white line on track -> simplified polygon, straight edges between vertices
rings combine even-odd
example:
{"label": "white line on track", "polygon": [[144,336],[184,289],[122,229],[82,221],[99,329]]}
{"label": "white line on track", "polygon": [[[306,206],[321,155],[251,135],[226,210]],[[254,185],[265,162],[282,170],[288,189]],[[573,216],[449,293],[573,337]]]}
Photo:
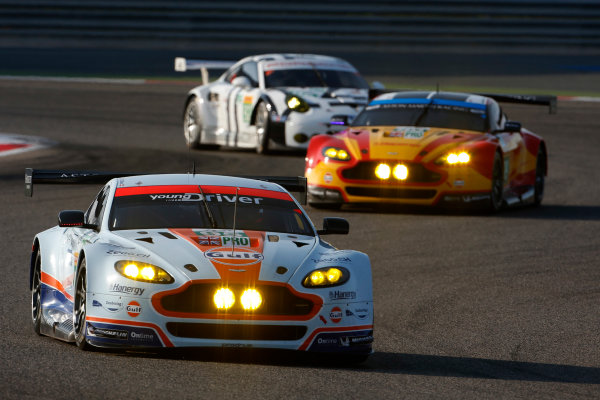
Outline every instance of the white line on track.
{"label": "white line on track", "polygon": [[57,143],[52,140],[40,137],[22,135],[6,133],[0,133],[0,157],[21,153],[29,151],[37,150],[55,145]]}

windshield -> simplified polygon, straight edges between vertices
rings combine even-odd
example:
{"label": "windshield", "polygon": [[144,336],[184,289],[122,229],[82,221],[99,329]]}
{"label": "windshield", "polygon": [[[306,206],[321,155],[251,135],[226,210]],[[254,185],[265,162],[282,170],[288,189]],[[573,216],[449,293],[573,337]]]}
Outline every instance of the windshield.
{"label": "windshield", "polygon": [[233,229],[234,209],[237,202],[235,229],[276,232],[314,236],[314,233],[306,217],[293,200],[288,193],[259,189],[239,188],[237,201],[235,187],[209,186],[180,185],[176,186],[154,186],[118,188],[113,201],[109,222],[110,230],[176,228],[202,228]]}
{"label": "windshield", "polygon": [[488,130],[488,120],[486,112],[486,106],[482,104],[442,99],[426,99],[422,98],[412,99],[400,98],[402,99],[376,100],[370,103],[353,121],[352,126],[411,126],[432,127],[467,130],[484,132]]}
{"label": "windshield", "polygon": [[265,71],[265,84],[267,88],[274,87],[319,87],[342,88],[347,88],[368,89],[368,85],[364,79],[356,72],[326,69],[309,68],[311,69],[277,69]]}

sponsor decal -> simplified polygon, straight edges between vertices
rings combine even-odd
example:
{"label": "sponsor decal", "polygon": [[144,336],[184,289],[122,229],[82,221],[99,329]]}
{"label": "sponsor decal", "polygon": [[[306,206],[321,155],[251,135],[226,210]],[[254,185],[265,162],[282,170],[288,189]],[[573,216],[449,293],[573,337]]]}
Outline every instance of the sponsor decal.
{"label": "sponsor decal", "polygon": [[326,344],[337,344],[338,340],[337,338],[331,337],[325,338],[319,337],[317,340],[317,344],[321,344],[319,345]]}
{"label": "sponsor decal", "polygon": [[122,293],[129,294],[137,295],[141,296],[145,290],[146,289],[129,286],[123,285],[122,285],[118,283],[114,283],[110,288],[109,291],[112,292]]}
{"label": "sponsor decal", "polygon": [[140,257],[147,258],[151,256],[148,254],[132,252],[123,251],[110,249],[111,250],[106,251],[106,254],[111,255],[123,256],[136,257]]}
{"label": "sponsor decal", "polygon": [[465,183],[463,180],[458,179],[454,181],[454,186],[459,187],[463,187]]}
{"label": "sponsor decal", "polygon": [[329,316],[330,316],[330,320],[335,323],[339,323],[341,320],[343,315],[341,310],[339,307],[335,307],[331,309]]}
{"label": "sponsor decal", "polygon": [[424,137],[429,128],[411,127],[396,127],[384,137],[389,137],[409,139],[420,139]]}
{"label": "sponsor decal", "polygon": [[141,332],[131,331],[130,333],[130,337],[132,340],[147,341],[154,341],[155,337],[153,333],[145,332]]}
{"label": "sponsor decal", "polygon": [[198,240],[199,245],[203,245],[208,246],[212,245],[216,246],[220,246],[222,245],[220,236],[200,236],[199,235]]}
{"label": "sponsor decal", "polygon": [[243,114],[243,118],[244,122],[249,123],[251,119],[252,113],[253,96],[246,95],[243,99],[243,106],[242,110]]}
{"label": "sponsor decal", "polygon": [[[235,203],[236,199],[236,195],[216,194],[207,194],[203,195],[199,193],[174,193],[169,194],[149,194],[150,200],[161,200],[179,202],[193,202],[206,200],[208,202],[231,203]],[[251,204],[260,204],[265,199],[261,197],[246,196],[238,196],[238,203]]]}
{"label": "sponsor decal", "polygon": [[141,312],[142,308],[139,303],[135,301],[132,301],[127,305],[126,310],[129,316],[133,317],[137,317]]}
{"label": "sponsor decal", "polygon": [[331,183],[333,179],[333,177],[331,173],[327,172],[326,174],[325,172],[323,179],[325,183]]}
{"label": "sponsor decal", "polygon": [[232,251],[232,248],[214,248],[204,252],[205,257],[215,262],[226,265],[242,266],[255,264],[263,260],[264,256],[260,253],[251,249],[239,248],[235,248],[235,251]]}
{"label": "sponsor decal", "polygon": [[93,308],[94,307],[101,307],[107,311],[114,313],[120,311],[123,307],[123,303],[119,301],[113,300],[105,300],[104,302],[94,299],[92,303]]}
{"label": "sponsor decal", "polygon": [[353,261],[348,257],[326,257],[324,258],[320,258],[318,259],[314,258],[311,260],[315,263],[331,263],[346,262],[350,263]]}
{"label": "sponsor decal", "polygon": [[341,346],[345,347],[357,345],[371,344],[373,341],[373,337],[372,335],[369,335],[365,336],[343,336],[339,338]]}
{"label": "sponsor decal", "polygon": [[368,308],[366,307],[354,307],[353,310],[346,309],[346,316],[353,316],[361,320],[367,318],[370,312]]}
{"label": "sponsor decal", "polygon": [[128,331],[109,328],[102,328],[94,326],[88,322],[87,325],[87,330],[89,335],[104,338],[124,340],[128,340]]}
{"label": "sponsor decal", "polygon": [[356,297],[356,292],[354,291],[341,291],[338,290],[334,291],[329,291],[329,296],[330,300],[338,300],[355,299]]}

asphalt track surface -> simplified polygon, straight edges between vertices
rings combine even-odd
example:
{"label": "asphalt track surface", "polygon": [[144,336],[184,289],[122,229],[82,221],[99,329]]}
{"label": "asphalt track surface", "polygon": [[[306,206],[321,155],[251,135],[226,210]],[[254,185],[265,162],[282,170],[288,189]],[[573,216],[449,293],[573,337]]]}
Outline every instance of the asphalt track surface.
{"label": "asphalt track surface", "polygon": [[0,131],[45,137],[60,143],[54,148],[0,158],[0,252],[1,256],[0,327],[0,399],[43,398],[336,398],[600,398],[600,247],[600,174],[598,166],[600,143],[599,103],[559,102],[559,114],[549,116],[545,108],[516,105],[504,106],[510,117],[546,138],[549,151],[549,173],[543,207],[508,210],[496,215],[474,215],[403,209],[353,209],[330,213],[307,208],[317,226],[325,215],[343,216],[351,222],[350,235],[327,237],[336,247],[358,249],[369,254],[373,267],[375,316],[374,354],[362,365],[342,365],[286,353],[246,352],[141,353],[81,352],[74,345],[35,335],[31,326],[27,271],[33,234],[55,225],[59,209],[86,209],[98,186],[38,186],[32,199],[23,197],[23,172],[25,167],[99,169],[147,172],[188,172],[193,159],[200,172],[224,174],[303,174],[303,155],[279,154],[267,157],[244,151],[188,152],[184,145],[179,122],[187,85],[121,85],[44,82],[0,81]]}

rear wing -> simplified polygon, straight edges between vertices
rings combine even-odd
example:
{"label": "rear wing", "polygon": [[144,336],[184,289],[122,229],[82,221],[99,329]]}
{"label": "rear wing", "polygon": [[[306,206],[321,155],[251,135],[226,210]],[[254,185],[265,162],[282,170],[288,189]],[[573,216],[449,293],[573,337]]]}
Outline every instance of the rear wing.
{"label": "rear wing", "polygon": [[[149,174],[126,173],[112,172],[90,171],[58,170],[49,170],[25,168],[25,197],[33,197],[33,184],[105,184],[113,178],[118,178],[132,176],[151,175]],[[291,193],[303,205],[307,204],[307,178],[298,176],[297,177],[285,176],[234,176],[234,177],[251,179],[264,181],[278,184]]]}
{"label": "rear wing", "polygon": [[478,93],[479,95],[491,98],[499,102],[512,103],[526,104],[531,105],[538,105],[549,106],[549,114],[556,114],[557,110],[557,97],[550,95],[524,95],[502,94]]}
{"label": "rear wing", "polygon": [[183,57],[175,57],[174,67],[175,71],[180,72],[185,72],[189,70],[200,70],[202,75],[203,86],[209,83],[209,76],[208,69],[227,69],[236,63],[235,62],[229,61],[222,61],[200,60],[190,60]]}

